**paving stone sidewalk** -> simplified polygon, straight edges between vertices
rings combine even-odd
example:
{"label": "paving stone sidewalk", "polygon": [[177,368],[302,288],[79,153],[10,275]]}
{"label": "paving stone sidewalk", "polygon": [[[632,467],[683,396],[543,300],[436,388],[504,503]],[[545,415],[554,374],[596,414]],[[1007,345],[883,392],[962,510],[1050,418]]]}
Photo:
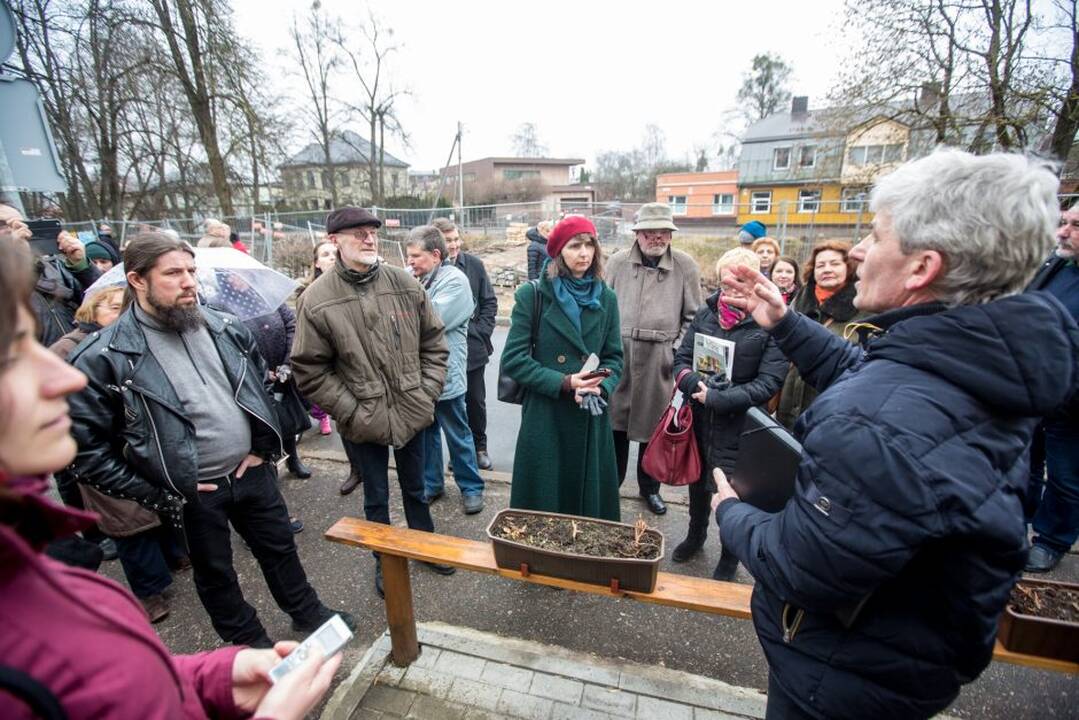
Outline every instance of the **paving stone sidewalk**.
{"label": "paving stone sidewalk", "polygon": [[766,696],[756,690],[736,687],[716,680],[664,668],[602,658],[556,647],[440,623],[418,624],[418,636],[423,653],[409,668],[396,668],[389,660],[390,642],[387,634],[377,639],[327,704],[322,715],[323,720],[487,720],[505,718],[537,720],[641,718],[672,720],[739,720],[764,718]]}

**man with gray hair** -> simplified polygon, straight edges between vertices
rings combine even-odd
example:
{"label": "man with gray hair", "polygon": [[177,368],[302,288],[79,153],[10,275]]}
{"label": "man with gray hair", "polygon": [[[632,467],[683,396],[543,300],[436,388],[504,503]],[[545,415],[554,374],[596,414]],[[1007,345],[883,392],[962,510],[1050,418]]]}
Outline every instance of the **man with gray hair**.
{"label": "man with gray hair", "polygon": [[479,474],[473,437],[467,419],[465,399],[467,354],[467,330],[475,305],[467,277],[452,264],[444,263],[447,253],[446,241],[439,228],[430,224],[412,229],[406,243],[407,261],[414,274],[426,291],[431,304],[444,325],[450,353],[445,386],[435,405],[435,420],[424,432],[425,452],[424,485],[428,503],[437,499],[445,493],[442,457],[442,433],[446,438],[455,480],[461,492],[463,509],[466,514],[475,514],[483,509],[484,482]]}
{"label": "man with gray hair", "polygon": [[946,708],[991,660],[999,617],[1029,552],[1022,503],[1028,480],[1026,455],[1037,419],[1052,413],[1079,391],[1079,327],[1059,301],[1043,293],[1021,293],[1053,239],[1058,178],[1043,164],[1019,155],[997,153],[980,157],[951,149],[910,163],[881,179],[871,195],[872,231],[850,253],[860,264],[855,307],[876,314],[857,324],[859,348],[787,307],[777,287],[758,272],[739,266],[725,283],[745,296],[730,302],[748,310],[821,395],[794,425],[803,450],[793,496],[780,513],[766,513],[742,501],[718,469],[715,502],[722,540],[754,575],[753,620],[769,666],[769,717],[927,718]]}
{"label": "man with gray hair", "polygon": [[[674,378],[672,374],[674,355],[701,302],[699,270],[692,256],[671,247],[672,233],[677,230],[670,205],[649,202],[640,208],[634,228],[635,240],[632,246],[613,255],[607,267],[607,282],[618,297],[625,370],[609,403],[619,481],[624,482],[627,471],[630,441],[638,442],[636,472],[639,494],[653,513],[664,514],[667,508],[659,493],[660,484],[643,469],[642,460],[652,433],[670,401]],[[707,527],[707,506],[703,517],[697,518],[699,526]],[[675,555],[676,562],[688,559]]]}
{"label": "man with gray hair", "polygon": [[[389,447],[393,449],[407,527],[432,533],[434,529],[423,487],[424,430],[434,419],[434,406],[445,383],[448,353],[442,325],[424,291],[406,271],[380,261],[378,231],[382,221],[364,208],[342,207],[328,214],[326,226],[327,236],[338,248],[337,265],[314,280],[299,298],[291,362],[295,378],[304,396],[328,412],[335,420],[351,462],[357,465],[363,478],[365,519],[390,525],[388,463]],[[376,553],[375,590],[384,595],[381,561]],[[439,574],[452,574],[455,568],[427,563]]]}

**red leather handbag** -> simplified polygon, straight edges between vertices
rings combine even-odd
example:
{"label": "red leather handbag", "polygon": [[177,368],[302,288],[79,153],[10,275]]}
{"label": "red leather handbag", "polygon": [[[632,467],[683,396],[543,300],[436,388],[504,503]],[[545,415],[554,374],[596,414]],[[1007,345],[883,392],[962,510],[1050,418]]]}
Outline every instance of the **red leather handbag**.
{"label": "red leather handbag", "polygon": [[[693,417],[688,397],[679,409],[672,404],[668,406],[652,434],[642,460],[642,466],[645,471],[660,483],[676,486],[686,485],[699,481],[701,474],[701,461],[693,429]],[[677,388],[676,380],[672,401]],[[679,380],[688,370],[679,375]]]}

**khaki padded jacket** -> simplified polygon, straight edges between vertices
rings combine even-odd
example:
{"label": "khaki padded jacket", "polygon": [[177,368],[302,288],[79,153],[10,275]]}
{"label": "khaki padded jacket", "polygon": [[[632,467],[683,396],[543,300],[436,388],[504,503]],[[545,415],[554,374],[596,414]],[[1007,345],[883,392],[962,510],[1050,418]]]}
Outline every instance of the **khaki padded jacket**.
{"label": "khaki padded jacket", "polygon": [[435,403],[447,378],[448,352],[443,326],[420,284],[403,269],[382,263],[372,278],[346,269],[339,261],[334,271],[324,273],[302,293],[297,304],[297,325],[291,358],[294,375],[305,397],[325,410],[337,421],[338,430],[347,440],[401,447],[433,422]]}

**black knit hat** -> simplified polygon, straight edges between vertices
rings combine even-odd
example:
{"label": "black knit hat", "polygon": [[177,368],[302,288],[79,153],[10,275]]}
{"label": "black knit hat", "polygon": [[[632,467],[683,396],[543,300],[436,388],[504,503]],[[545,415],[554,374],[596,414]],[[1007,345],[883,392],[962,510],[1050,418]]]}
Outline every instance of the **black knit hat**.
{"label": "black knit hat", "polygon": [[334,234],[346,229],[363,226],[381,227],[382,223],[380,219],[365,209],[356,207],[347,206],[333,211],[327,216],[326,227],[327,234]]}

